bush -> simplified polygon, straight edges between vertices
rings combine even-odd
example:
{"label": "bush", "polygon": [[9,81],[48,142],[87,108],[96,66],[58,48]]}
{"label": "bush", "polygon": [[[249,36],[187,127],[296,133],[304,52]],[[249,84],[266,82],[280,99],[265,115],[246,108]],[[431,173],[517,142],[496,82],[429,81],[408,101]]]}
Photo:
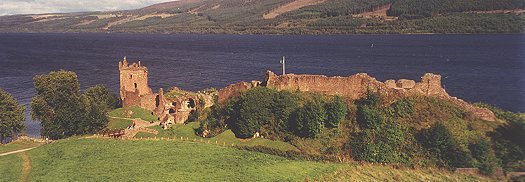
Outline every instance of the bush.
{"label": "bush", "polygon": [[365,129],[371,129],[375,130],[379,129],[382,124],[383,124],[384,118],[380,110],[379,105],[380,99],[378,95],[376,94],[368,94],[368,96],[364,99],[358,100],[357,103],[358,107],[356,119],[360,126]]}
{"label": "bush", "polygon": [[348,114],[348,109],[346,105],[340,97],[337,96],[330,102],[325,105],[327,115],[327,119],[325,123],[325,127],[332,128],[337,127],[341,121],[345,120]]}
{"label": "bush", "polygon": [[300,108],[292,115],[291,122],[291,130],[297,135],[301,137],[314,138],[318,135],[322,127],[324,122],[328,118],[324,107],[322,101],[318,100],[314,100],[312,101],[308,101],[304,106]]}
{"label": "bush", "polygon": [[384,115],[381,111],[382,109],[379,104],[381,100],[377,94],[369,94],[366,98],[357,101],[358,107],[356,119],[363,131],[356,133],[355,139],[352,141],[350,146],[354,146],[351,151],[353,157],[357,160],[362,160],[370,162],[403,163],[409,163],[405,149],[406,145],[411,134],[406,127],[395,121],[386,120]]}
{"label": "bush", "polygon": [[239,138],[248,138],[253,137],[255,133],[259,131],[261,126],[267,122],[272,118],[271,107],[273,100],[273,96],[275,95],[275,91],[262,87],[259,87],[252,89],[239,97],[239,99],[233,106],[234,111],[230,117],[235,118],[232,122],[228,123],[230,127],[235,134]]}
{"label": "bush", "polygon": [[499,165],[499,163],[488,141],[482,139],[477,142],[470,145],[469,148],[471,152],[473,157],[477,160],[477,166],[483,174],[490,175],[494,173],[496,169]]}
{"label": "bush", "polygon": [[414,110],[414,104],[411,100],[405,99],[400,99],[393,103],[390,107],[391,116],[399,118],[404,118],[409,117],[413,114]]}
{"label": "bush", "polygon": [[471,167],[470,161],[472,161],[472,156],[468,152],[461,149],[458,145],[455,139],[450,131],[440,122],[438,122],[428,129],[422,130],[419,135],[418,140],[422,145],[422,146],[439,160],[442,161],[444,166],[453,167]]}

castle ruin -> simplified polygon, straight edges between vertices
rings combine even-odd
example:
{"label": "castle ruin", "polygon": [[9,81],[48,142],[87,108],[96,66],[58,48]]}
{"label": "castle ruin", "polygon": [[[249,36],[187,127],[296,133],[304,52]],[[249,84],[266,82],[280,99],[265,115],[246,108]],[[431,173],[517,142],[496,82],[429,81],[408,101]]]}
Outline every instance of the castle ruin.
{"label": "castle ruin", "polygon": [[396,80],[388,80],[384,82],[379,81],[365,73],[360,73],[345,77],[336,76],[334,77],[329,77],[322,75],[302,75],[288,74],[279,76],[270,71],[267,71],[265,80],[262,84],[270,88],[281,90],[285,90],[309,92],[313,92],[331,95],[339,95],[347,97],[353,100],[359,99],[365,97],[367,92],[371,91],[376,92],[389,97],[400,97],[412,95],[420,95],[443,98],[452,102],[470,112],[476,117],[488,121],[495,121],[496,117],[493,112],[488,109],[474,106],[460,99],[449,95],[442,86],[441,80],[441,76],[431,73],[427,73],[422,76],[420,82],[404,79]]}
{"label": "castle ruin", "polygon": [[182,123],[186,122],[190,115],[198,109],[202,109],[209,107],[213,104],[212,96],[206,94],[183,91],[177,88],[173,88],[169,90],[168,95],[164,94],[164,89],[160,88],[158,93],[153,93],[148,84],[148,71],[147,67],[141,65],[140,61],[129,64],[125,56],[123,61],[119,61],[120,81],[120,96],[122,101],[123,107],[137,106],[147,110],[151,111],[151,114],[157,116],[161,123],[167,125],[167,124]]}
{"label": "castle ruin", "polygon": [[183,91],[175,87],[171,89],[165,94],[162,88],[157,93],[153,93],[151,89],[148,85],[148,71],[146,67],[141,65],[140,62],[129,64],[125,58],[121,63],[119,60],[120,80],[120,91],[123,107],[137,106],[148,110],[158,117],[161,123],[169,124],[186,122],[190,115],[198,109],[202,109],[210,107],[214,104],[214,98],[216,95],[218,103],[225,103],[231,98],[239,96],[245,91],[255,87],[263,86],[280,90],[284,90],[308,92],[314,92],[329,95],[340,95],[352,100],[356,100],[365,97],[368,91],[376,92],[391,98],[401,97],[413,95],[419,95],[443,98],[452,102],[470,112],[476,117],[488,121],[495,121],[496,118],[493,112],[488,109],[474,106],[460,99],[450,96],[442,86],[440,75],[428,73],[422,76],[420,82],[405,79],[395,80],[388,80],[384,82],[379,81],[365,73],[360,73],[345,77],[336,76],[334,77],[329,77],[322,75],[298,75],[292,74],[278,75],[268,70],[264,81],[242,82],[230,85],[220,90],[216,93],[207,93]]}

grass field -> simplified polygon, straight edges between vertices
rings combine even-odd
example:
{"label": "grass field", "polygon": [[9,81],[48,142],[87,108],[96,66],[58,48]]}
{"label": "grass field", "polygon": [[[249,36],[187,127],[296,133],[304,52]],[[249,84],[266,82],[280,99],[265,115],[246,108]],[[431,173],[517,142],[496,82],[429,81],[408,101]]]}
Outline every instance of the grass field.
{"label": "grass field", "polygon": [[[43,146],[28,152],[32,162],[32,171],[29,177],[29,181],[108,181],[112,180],[155,181],[242,181],[244,177],[258,181],[303,181],[307,179],[317,181],[485,181],[491,181],[488,179],[471,177],[452,173],[448,171],[424,169],[415,170],[407,169],[394,169],[390,166],[324,163],[294,160],[290,160],[280,157],[261,153],[245,151],[214,144],[214,141],[224,141],[238,145],[246,145],[250,146],[259,145],[285,150],[298,150],[287,143],[268,140],[259,138],[243,142],[235,138],[231,131],[227,131],[222,134],[210,139],[198,140],[196,142],[179,140],[173,141],[144,140],[140,141],[101,139],[83,139],[78,137],[57,141],[52,144]],[[0,181],[19,181],[22,174],[22,158],[20,153],[6,156],[0,156]],[[39,143],[24,141],[16,141],[8,145],[0,146],[1,150],[8,151],[35,146]],[[191,123],[187,125],[175,125],[174,130],[176,134],[196,137],[191,130],[197,125]],[[158,135],[167,136],[165,132]]]}
{"label": "grass field", "polygon": [[221,144],[222,145],[227,145],[250,146],[264,146],[278,149],[286,151],[291,150],[299,151],[296,147],[286,142],[269,140],[270,139],[259,138],[243,141],[235,137],[234,133],[230,130],[225,131],[219,135],[212,138],[204,138],[195,135],[194,129],[199,127],[199,122],[193,122],[185,125],[181,124],[176,124],[172,125],[170,129],[166,130],[163,129],[159,126],[148,127],[159,131],[158,135],[147,133],[139,132],[134,138],[151,138],[155,137],[159,138],[161,137],[168,138],[178,138],[182,137],[183,139],[190,140],[194,139],[198,141]]}
{"label": "grass field", "polygon": [[334,172],[342,166],[338,164],[332,164],[290,160],[280,157],[260,153],[244,151],[232,148],[200,143],[176,141],[141,141],[98,139],[70,139],[55,142],[51,145],[43,146],[29,152],[33,164],[33,168],[30,177],[30,181],[151,181],[241,181],[249,179],[256,181],[302,181],[303,179],[319,177],[323,174]]}
{"label": "grass field", "polygon": [[317,181],[361,181],[359,182],[374,181],[441,181],[445,182],[454,181],[462,182],[467,181],[492,181],[492,179],[479,178],[475,177],[456,174],[452,172],[435,169],[432,170],[428,169],[410,170],[412,169],[394,169],[390,166],[370,165],[347,165],[340,170],[334,173],[322,177]]}
{"label": "grass field", "polygon": [[34,147],[41,145],[42,143],[32,141],[24,140],[17,140],[10,143],[4,145],[0,145],[0,153],[2,153],[23,149]]}
{"label": "grass field", "polygon": [[8,182],[19,181],[20,178],[22,173],[22,159],[20,155],[21,154],[11,154],[13,155],[1,156],[0,157],[0,182]]}
{"label": "grass field", "polygon": [[112,129],[124,129],[131,125],[133,121],[134,120],[129,119],[113,118],[109,118],[109,122],[107,128]]}
{"label": "grass field", "polygon": [[[439,170],[425,170],[397,169],[387,166],[347,164],[328,163],[292,160],[277,156],[255,152],[245,151],[230,147],[225,147],[213,144],[186,141],[150,140],[89,139],[76,137],[57,141],[51,144],[42,146],[28,152],[32,166],[28,181],[244,181],[248,180],[253,181],[478,181],[487,179],[474,178]],[[22,171],[22,159],[19,154],[0,156],[0,181],[19,181]]]}

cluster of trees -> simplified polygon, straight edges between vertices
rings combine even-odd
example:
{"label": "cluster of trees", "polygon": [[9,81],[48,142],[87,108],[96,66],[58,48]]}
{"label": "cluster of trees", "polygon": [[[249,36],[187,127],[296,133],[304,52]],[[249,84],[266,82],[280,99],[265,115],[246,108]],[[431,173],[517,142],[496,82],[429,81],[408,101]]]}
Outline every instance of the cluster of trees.
{"label": "cluster of trees", "polygon": [[[37,94],[31,101],[31,118],[41,121],[41,134],[52,139],[59,139],[75,135],[88,134],[94,133],[106,127],[108,120],[106,113],[118,106],[120,102],[116,95],[110,93],[109,89],[103,85],[98,85],[88,88],[81,94],[76,73],[69,71],[56,71],[48,74],[40,75],[34,77],[34,83]],[[22,132],[25,128],[24,107],[19,104],[11,95],[0,89],[0,140],[3,141],[8,138],[11,138]]]}
{"label": "cluster of trees", "polygon": [[289,12],[280,16],[291,19],[300,19],[305,18],[305,15],[311,15],[307,18],[333,17],[340,16],[345,16],[367,12],[374,11],[381,7],[386,5],[392,2],[391,0],[332,0],[313,6],[307,6],[295,11]]}
{"label": "cluster of trees", "polygon": [[226,126],[233,131],[236,136],[240,138],[249,138],[254,136],[257,132],[269,138],[282,139],[292,135],[307,138],[314,138],[319,134],[321,129],[325,127],[330,128],[338,127],[339,123],[346,119],[348,111],[346,105],[340,97],[327,98],[317,95],[313,97],[308,97],[299,93],[295,93],[286,91],[278,91],[263,87],[259,87],[250,90],[239,97],[223,105],[214,106],[206,120],[202,122],[199,131],[202,132],[206,130],[210,132],[212,136],[218,134],[226,129]]}
{"label": "cluster of trees", "polygon": [[68,71],[57,71],[44,75],[39,75],[34,78],[34,83],[37,94],[31,101],[31,115],[33,119],[41,121],[41,132],[42,136],[46,136],[52,139],[58,139],[76,135],[94,133],[105,127],[108,123],[108,119],[105,113],[115,108],[119,102],[115,95],[110,93],[109,89],[102,85],[98,85],[87,89],[84,93],[80,93],[80,85],[78,82],[77,76],[74,72]]}
{"label": "cluster of trees", "polygon": [[436,14],[440,14],[454,12],[479,11],[524,8],[525,6],[525,1],[519,0],[451,0],[394,0],[391,8],[388,12],[389,15],[396,16],[417,18],[418,17],[428,17]]}

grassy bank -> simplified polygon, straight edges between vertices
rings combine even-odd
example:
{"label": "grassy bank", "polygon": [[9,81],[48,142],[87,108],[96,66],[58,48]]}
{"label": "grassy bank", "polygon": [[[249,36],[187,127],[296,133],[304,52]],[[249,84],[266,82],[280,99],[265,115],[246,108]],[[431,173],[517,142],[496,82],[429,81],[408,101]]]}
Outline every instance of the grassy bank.
{"label": "grassy bank", "polygon": [[13,155],[1,156],[0,157],[0,182],[6,182],[19,181],[20,178],[22,174],[22,159],[20,155],[21,154],[11,154]]}
{"label": "grassy bank", "polygon": [[181,137],[186,140],[193,140],[230,146],[232,145],[243,146],[264,146],[281,150],[285,151],[289,150],[293,150],[298,151],[296,147],[286,142],[280,141],[275,141],[267,139],[261,138],[256,138],[248,140],[241,140],[235,137],[234,133],[230,129],[212,138],[205,138],[195,135],[194,129],[199,127],[199,122],[193,122],[184,125],[182,124],[177,124],[173,125],[167,130],[163,129],[159,126],[148,127],[156,130],[160,133],[156,135],[148,133],[140,132],[134,138],[155,138],[153,137],[162,138],[160,137],[169,138],[175,138],[179,139]]}
{"label": "grassy bank", "polygon": [[23,149],[35,147],[40,145],[43,144],[38,142],[26,140],[17,140],[10,143],[4,145],[0,145],[0,153],[3,153]]}
{"label": "grassy bank", "polygon": [[289,160],[279,157],[266,154],[243,151],[231,148],[205,144],[188,142],[158,141],[126,141],[99,139],[70,139],[57,142],[34,150],[29,153],[33,162],[33,170],[30,177],[30,181],[120,181],[124,180],[141,181],[240,181],[246,179],[258,181],[300,181],[307,178],[314,178],[337,170],[341,165]]}
{"label": "grassy bank", "polygon": [[[37,148],[28,152],[32,165],[29,181],[243,181],[247,179],[258,181],[303,181],[307,180],[322,181],[445,181],[479,181],[483,179],[461,175],[439,170],[425,170],[397,169],[387,166],[348,164],[326,163],[296,160],[292,160],[272,155],[209,144],[185,141],[145,140],[134,141],[130,140],[94,139],[70,138]],[[0,157],[0,181],[17,181],[21,175],[22,158],[17,154]]]}

